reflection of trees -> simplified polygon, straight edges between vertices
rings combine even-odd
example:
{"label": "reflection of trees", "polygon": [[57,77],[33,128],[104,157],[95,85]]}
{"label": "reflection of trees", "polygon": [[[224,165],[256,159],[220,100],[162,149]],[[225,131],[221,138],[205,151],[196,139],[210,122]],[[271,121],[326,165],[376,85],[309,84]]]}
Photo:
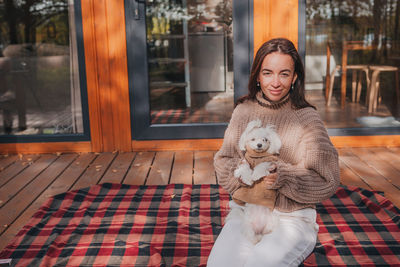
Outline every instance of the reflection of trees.
{"label": "reflection of trees", "polygon": [[[4,37],[3,43],[17,44],[18,43],[35,43],[37,35],[36,32],[38,28],[49,23],[55,23],[54,25],[59,26],[59,24],[65,24],[65,20],[68,24],[68,19],[64,19],[56,20],[55,18],[60,15],[64,16],[68,16],[68,5],[66,0],[4,0],[4,5],[0,6],[0,20],[1,32],[8,32]],[[60,44],[68,44],[68,38],[61,38]]]}
{"label": "reflection of trees", "polygon": [[[400,21],[400,1],[396,0],[361,0],[357,1],[349,0],[314,0],[312,1],[307,1],[306,10],[307,19],[308,39],[309,45],[315,45],[315,36],[320,35],[325,35],[327,40],[336,41],[340,44],[342,40],[355,40],[364,41],[371,44],[374,44],[382,48],[384,54],[386,49],[392,47],[399,41],[400,35],[400,31],[399,27]],[[390,43],[392,45],[385,45]]]}

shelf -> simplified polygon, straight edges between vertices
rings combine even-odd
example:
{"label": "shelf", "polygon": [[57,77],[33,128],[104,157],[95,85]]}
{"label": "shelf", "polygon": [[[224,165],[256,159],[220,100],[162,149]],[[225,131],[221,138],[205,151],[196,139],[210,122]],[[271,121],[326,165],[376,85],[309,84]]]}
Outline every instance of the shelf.
{"label": "shelf", "polygon": [[148,60],[149,63],[158,63],[162,64],[175,63],[185,63],[188,61],[184,58],[153,58]]}
{"label": "shelf", "polygon": [[147,38],[152,39],[184,39],[186,38],[185,35],[181,34],[152,34]]}
{"label": "shelf", "polygon": [[177,82],[165,81],[162,81],[158,82],[150,82],[150,87],[186,87],[188,84],[185,82]]}

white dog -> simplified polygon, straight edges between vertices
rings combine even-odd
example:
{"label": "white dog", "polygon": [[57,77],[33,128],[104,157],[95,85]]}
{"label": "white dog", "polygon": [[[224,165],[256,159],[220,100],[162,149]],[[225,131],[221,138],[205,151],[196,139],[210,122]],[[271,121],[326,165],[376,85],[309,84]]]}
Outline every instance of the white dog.
{"label": "white dog", "polygon": [[[239,179],[244,183],[250,186],[259,179],[270,174],[270,170],[273,165],[272,161],[279,153],[282,143],[278,135],[272,126],[262,127],[261,120],[255,120],[248,123],[247,127],[240,137],[239,144],[239,148],[245,152],[245,158],[239,166],[234,172],[235,177]],[[246,203],[243,212],[233,212],[229,217],[242,217],[243,227],[243,231],[252,243],[257,243],[261,240],[262,236],[270,232],[278,222],[278,218],[271,213],[274,205],[276,194],[276,190],[267,190],[266,188],[262,194],[271,196],[271,204],[269,207],[260,205]]]}

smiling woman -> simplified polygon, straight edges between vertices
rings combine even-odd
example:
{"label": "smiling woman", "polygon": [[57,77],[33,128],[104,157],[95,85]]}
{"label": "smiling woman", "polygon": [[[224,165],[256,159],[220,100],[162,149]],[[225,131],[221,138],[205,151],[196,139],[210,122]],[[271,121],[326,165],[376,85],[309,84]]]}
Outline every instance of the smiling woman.
{"label": "smiling woman", "polygon": [[258,77],[257,82],[257,86],[260,86],[262,91],[267,99],[274,102],[278,101],[287,95],[293,86],[294,82],[296,81],[297,75],[294,71],[294,64],[293,60],[290,55],[282,54],[275,52],[267,55],[264,59],[262,63],[261,70]]}

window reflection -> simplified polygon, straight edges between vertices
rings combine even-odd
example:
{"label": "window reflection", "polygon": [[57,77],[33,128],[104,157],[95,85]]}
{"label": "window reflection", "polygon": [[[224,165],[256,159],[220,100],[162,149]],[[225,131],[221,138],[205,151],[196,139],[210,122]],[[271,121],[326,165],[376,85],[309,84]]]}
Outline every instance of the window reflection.
{"label": "window reflection", "polygon": [[151,120],[151,124],[228,122],[233,109],[233,95],[232,6],[232,0],[161,0],[159,1],[146,1],[146,11],[147,39]]}
{"label": "window reflection", "polygon": [[306,0],[306,86],[307,98],[317,107],[326,124],[330,128],[365,127],[400,127],[400,86],[398,78],[400,66],[400,2],[391,0],[359,1],[326,0],[320,1]]}
{"label": "window reflection", "polygon": [[83,133],[80,92],[78,74],[75,28],[73,6],[73,1],[63,0],[21,1],[5,0],[0,2],[0,126],[0,134],[26,135],[39,134],[66,134]]}

